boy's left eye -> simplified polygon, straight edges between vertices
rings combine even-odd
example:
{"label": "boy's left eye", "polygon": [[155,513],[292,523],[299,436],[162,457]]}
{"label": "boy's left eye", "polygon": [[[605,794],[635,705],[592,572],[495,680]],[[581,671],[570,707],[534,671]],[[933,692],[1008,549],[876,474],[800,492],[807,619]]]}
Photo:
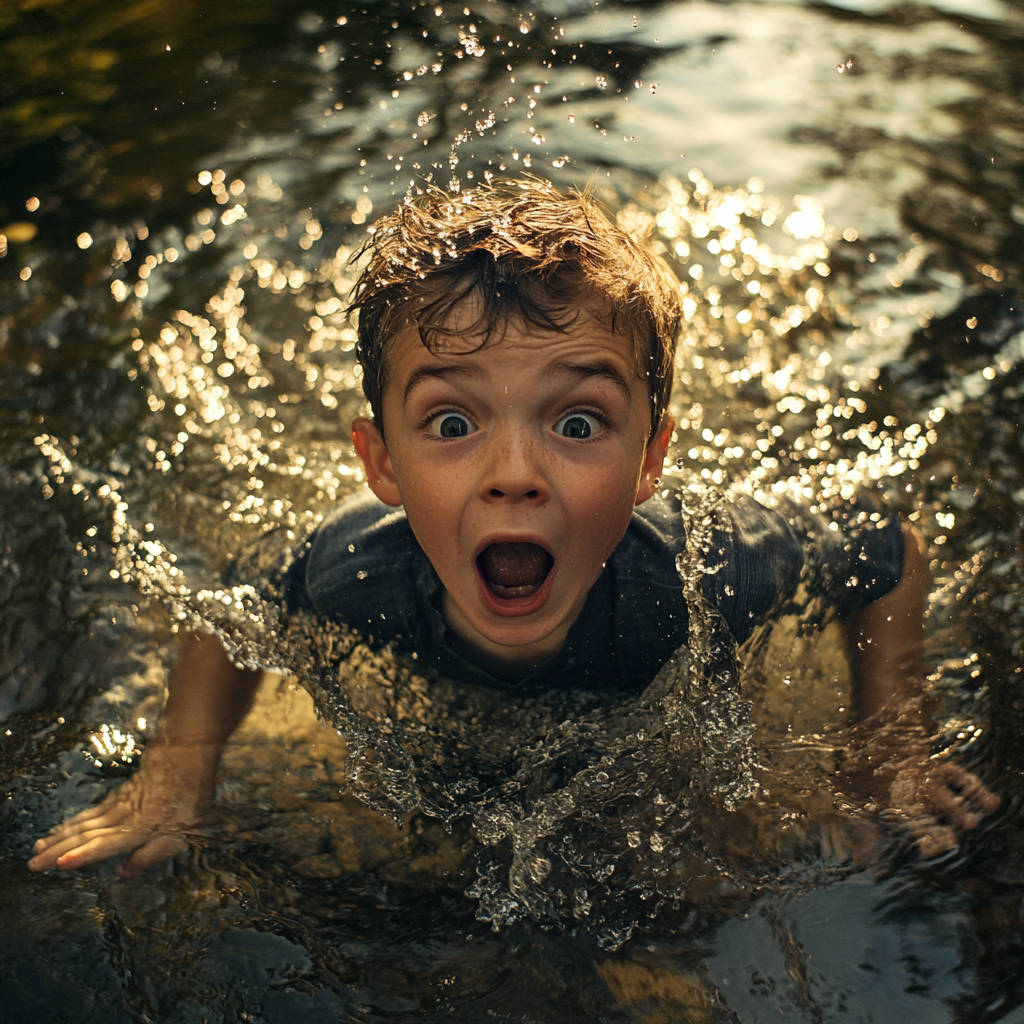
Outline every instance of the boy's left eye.
{"label": "boy's left eye", "polygon": [[476,432],[477,428],[468,417],[461,413],[453,411],[446,411],[435,416],[430,422],[428,429],[434,435],[447,439],[464,437]]}
{"label": "boy's left eye", "polygon": [[580,412],[572,412],[559,420],[554,426],[554,433],[564,437],[574,439],[588,439],[600,433],[603,427],[599,419],[591,414]]}

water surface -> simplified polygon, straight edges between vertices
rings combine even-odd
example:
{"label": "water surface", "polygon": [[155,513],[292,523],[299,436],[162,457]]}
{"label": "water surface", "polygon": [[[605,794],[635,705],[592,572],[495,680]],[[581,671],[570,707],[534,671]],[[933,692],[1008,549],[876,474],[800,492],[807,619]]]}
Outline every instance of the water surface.
{"label": "water surface", "polygon": [[[74,1020],[735,1020],[1016,1021],[1022,1017],[1019,826],[1021,433],[1022,29],[1019,6],[1002,2],[684,3],[282,4],[57,3],[13,6],[0,17],[0,230],[7,242],[0,264],[0,623],[0,709],[4,716],[3,998],[14,1021],[62,1015]],[[265,566],[362,481],[347,427],[362,405],[343,300],[353,272],[347,261],[369,224],[427,178],[452,190],[523,171],[593,188],[625,225],[665,254],[689,287],[675,411],[679,466],[665,478],[698,511],[719,486],[824,505],[866,486],[915,519],[928,541],[936,581],[927,631],[937,749],[968,763],[1004,798],[1002,811],[952,853],[927,862],[894,833],[880,866],[862,871],[850,852],[862,805],[834,793],[835,750],[844,743],[847,682],[834,627],[815,629],[814,609],[795,608],[733,661],[708,657],[715,637],[698,634],[693,657],[674,660],[645,699],[609,709],[596,701],[508,700],[449,684],[315,625],[274,639],[254,584]],[[108,864],[67,876],[31,877],[23,866],[33,839],[125,778],[156,719],[175,630],[202,621],[221,629],[241,657],[279,665],[224,760],[217,815],[190,856],[125,884]]]}

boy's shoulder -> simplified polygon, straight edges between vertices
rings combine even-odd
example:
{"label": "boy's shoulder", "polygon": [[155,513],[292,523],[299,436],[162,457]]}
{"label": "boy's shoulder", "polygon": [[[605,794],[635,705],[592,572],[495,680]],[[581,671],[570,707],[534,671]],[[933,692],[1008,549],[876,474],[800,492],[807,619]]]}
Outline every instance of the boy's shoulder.
{"label": "boy's shoulder", "polygon": [[415,543],[404,510],[385,505],[368,490],[363,490],[345,499],[329,511],[313,533],[310,546],[311,563],[330,578],[332,569],[341,572],[354,572],[352,558],[364,564],[367,571],[373,562],[394,557],[401,558],[410,554]]}
{"label": "boy's shoulder", "polygon": [[318,613],[340,617],[350,625],[362,629],[372,625],[370,617],[378,623],[390,619],[388,633],[403,631],[396,618],[407,619],[420,609],[410,607],[410,594],[429,599],[440,585],[436,574],[415,539],[403,509],[387,506],[367,490],[353,495],[330,510],[312,535],[307,552],[299,559],[293,571],[300,573],[307,601]]}

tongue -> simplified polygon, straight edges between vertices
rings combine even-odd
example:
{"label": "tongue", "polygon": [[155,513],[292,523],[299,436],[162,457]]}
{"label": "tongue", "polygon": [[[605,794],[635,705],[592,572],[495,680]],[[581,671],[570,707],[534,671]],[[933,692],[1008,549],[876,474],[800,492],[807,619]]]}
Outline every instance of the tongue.
{"label": "tongue", "polygon": [[479,556],[478,563],[484,579],[492,593],[504,599],[508,599],[531,596],[543,583],[553,564],[552,556],[540,546],[530,543],[497,543],[488,546]]}

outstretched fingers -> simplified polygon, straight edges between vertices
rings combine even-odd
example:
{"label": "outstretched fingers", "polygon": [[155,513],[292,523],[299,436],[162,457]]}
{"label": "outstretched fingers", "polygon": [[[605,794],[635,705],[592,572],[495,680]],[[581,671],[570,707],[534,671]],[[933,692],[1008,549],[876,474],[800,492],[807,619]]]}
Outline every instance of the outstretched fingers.
{"label": "outstretched fingers", "polygon": [[42,849],[28,863],[29,869],[35,873],[55,867],[63,871],[74,870],[113,856],[131,854],[117,872],[123,877],[133,877],[154,863],[182,852],[188,844],[181,834],[116,825],[82,830]]}
{"label": "outstretched fingers", "polygon": [[131,855],[119,873],[126,877],[132,876],[161,859],[178,853],[187,846],[183,836],[183,829],[194,823],[197,816],[191,808],[185,814],[177,807],[160,807],[160,814],[143,812],[139,794],[130,782],[97,806],[72,817],[35,843],[28,868],[35,873],[55,868],[65,871],[77,869],[107,858],[127,854]]}
{"label": "outstretched fingers", "polygon": [[978,777],[956,764],[927,761],[911,761],[904,763],[890,786],[890,806],[884,816],[908,828],[913,835],[923,856],[932,857],[956,848],[958,844],[957,832],[976,829],[984,817],[999,808],[1000,799],[985,786]]}
{"label": "outstretched fingers", "polygon": [[930,793],[932,805],[953,826],[967,830],[974,829],[986,815],[993,813],[999,807],[1000,798],[987,789],[977,776],[957,765],[947,763],[939,766],[929,772]]}
{"label": "outstretched fingers", "polygon": [[112,856],[129,855],[121,873],[130,877],[155,862],[181,851],[212,799],[220,748],[219,744],[180,744],[156,743],[147,752],[141,770],[96,806],[74,815],[36,843],[28,867],[33,871],[44,871],[55,867],[65,871],[78,868]]}
{"label": "outstretched fingers", "polygon": [[33,847],[34,853],[39,854],[53,847],[78,840],[85,834],[108,828],[115,828],[125,822],[130,816],[130,810],[124,806],[102,804],[98,807],[90,809],[90,813],[77,815],[53,829],[48,835],[37,840]]}
{"label": "outstretched fingers", "polygon": [[42,850],[27,863],[30,871],[39,872],[54,867],[64,870],[73,870],[109,857],[129,852],[145,841],[146,834],[134,829],[117,826],[86,829],[65,837]]}

